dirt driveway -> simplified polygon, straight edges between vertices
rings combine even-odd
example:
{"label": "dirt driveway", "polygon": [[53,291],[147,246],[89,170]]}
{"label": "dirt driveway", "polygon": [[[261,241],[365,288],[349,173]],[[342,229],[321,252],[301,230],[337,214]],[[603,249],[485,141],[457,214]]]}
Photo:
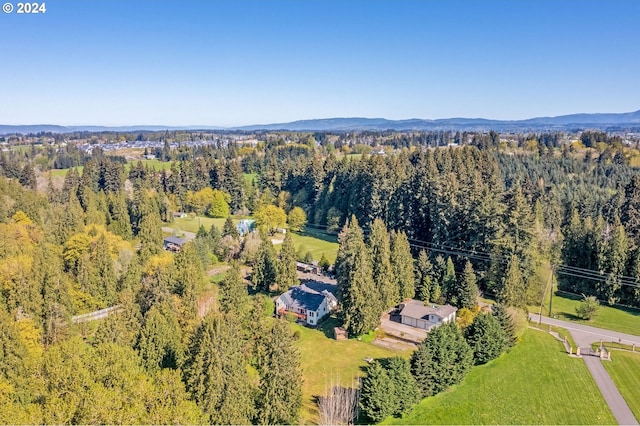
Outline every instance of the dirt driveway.
{"label": "dirt driveway", "polygon": [[427,337],[427,331],[399,323],[391,320],[388,314],[383,314],[381,321],[381,328],[387,335],[392,336],[415,343],[419,343]]}

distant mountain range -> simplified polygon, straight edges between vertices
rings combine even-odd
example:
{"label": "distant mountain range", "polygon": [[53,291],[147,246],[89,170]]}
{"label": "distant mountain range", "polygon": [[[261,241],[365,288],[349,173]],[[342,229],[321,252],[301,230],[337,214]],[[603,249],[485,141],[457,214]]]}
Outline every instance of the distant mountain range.
{"label": "distant mountain range", "polygon": [[99,132],[109,131],[118,132],[177,130],[227,130],[256,131],[260,130],[271,131],[276,130],[299,131],[333,131],[396,130],[401,131],[416,130],[489,131],[542,131],[584,129],[605,129],[611,127],[640,127],[640,110],[628,113],[576,114],[553,117],[541,117],[522,120],[493,120],[478,118],[453,118],[429,120],[425,119],[390,120],[382,118],[336,118],[303,120],[286,123],[255,125],[226,128],[213,126],[175,126],[141,125],[112,127],[106,126],[69,126],[47,125],[0,125],[0,134],[23,134],[43,132],[68,133],[80,131]]}

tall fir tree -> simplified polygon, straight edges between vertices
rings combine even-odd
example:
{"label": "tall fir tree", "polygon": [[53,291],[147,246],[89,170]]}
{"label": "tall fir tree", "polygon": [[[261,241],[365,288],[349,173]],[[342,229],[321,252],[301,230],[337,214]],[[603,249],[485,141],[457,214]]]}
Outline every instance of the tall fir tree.
{"label": "tall fir tree", "polygon": [[280,253],[280,258],[277,282],[280,291],[283,292],[288,290],[289,288],[298,284],[296,254],[295,249],[291,235],[288,232],[285,236]]}
{"label": "tall fir tree", "polygon": [[394,413],[396,402],[396,393],[395,382],[391,379],[387,370],[376,360],[366,368],[366,374],[362,381],[360,404],[362,414],[373,423],[378,423]]}
{"label": "tall fir tree", "polygon": [[115,234],[120,236],[124,239],[132,239],[132,230],[124,192],[119,192],[117,193],[112,193],[108,194],[109,212],[108,229]]}
{"label": "tall fir tree", "polygon": [[227,216],[224,223],[221,236],[223,237],[230,236],[233,238],[238,238],[239,234],[236,226],[233,222],[231,216]]}
{"label": "tall fir tree", "polygon": [[219,288],[218,301],[220,311],[226,314],[231,312],[237,318],[241,320],[245,319],[249,310],[249,303],[247,286],[244,281],[240,269],[240,264],[236,261],[231,261],[231,267],[226,273],[224,278],[221,282]]}
{"label": "tall fir tree", "polygon": [[338,291],[338,297],[341,302],[340,318],[350,335],[358,336],[375,329],[379,324],[383,309],[379,294],[374,284],[369,254],[364,243],[362,231],[353,215],[350,222],[345,225],[339,237],[339,247],[336,264]]}
{"label": "tall fir tree", "polygon": [[187,390],[198,404],[209,417],[209,424],[249,424],[254,414],[254,409],[252,381],[248,374],[246,357],[243,352],[242,332],[236,318],[231,315],[225,315],[209,313],[192,338],[188,355],[184,369],[184,379]]}
{"label": "tall fir tree", "polygon": [[473,266],[469,260],[467,260],[461,277],[460,277],[457,289],[457,308],[465,308],[472,309],[477,305],[478,289],[477,281]]}
{"label": "tall fir tree", "polygon": [[457,282],[454,263],[449,255],[446,262],[446,268],[442,280],[442,285],[443,293],[447,302],[454,305],[458,306],[458,295],[456,291]]}
{"label": "tall fir tree", "polygon": [[400,357],[394,357],[389,359],[385,367],[389,373],[389,377],[395,390],[394,395],[395,402],[392,414],[397,417],[400,417],[407,412],[416,404],[421,400],[420,395],[420,389],[416,381],[411,372],[411,366],[408,359]]}
{"label": "tall fir tree", "polygon": [[392,268],[390,258],[391,254],[389,233],[382,219],[376,218],[371,227],[371,231],[369,237],[369,247],[372,266],[373,279],[384,308],[388,308],[396,305],[400,300],[400,292],[398,286],[398,281],[393,278]]}
{"label": "tall fir tree", "polygon": [[139,226],[139,231],[137,237],[139,238],[141,247],[139,253],[141,260],[145,261],[151,256],[161,253],[163,241],[162,232],[162,223],[159,214],[155,211],[150,211],[142,216]]}
{"label": "tall fir tree", "polygon": [[181,365],[184,353],[184,349],[182,343],[182,334],[173,308],[166,301],[153,306],[145,313],[143,326],[142,326],[137,344],[137,348],[144,365],[148,371],[153,372],[163,368],[177,368]]}
{"label": "tall fir tree", "polygon": [[526,306],[526,302],[525,283],[520,269],[518,256],[513,255],[510,260],[507,269],[507,271],[503,278],[497,297],[498,302],[506,306],[521,307]]}
{"label": "tall fir tree", "polygon": [[505,349],[509,350],[508,349],[514,346],[517,341],[516,327],[514,321],[507,308],[501,304],[497,303],[492,306],[492,313],[497,320],[505,334]]}
{"label": "tall fir tree", "polygon": [[416,262],[415,273],[415,280],[416,298],[425,302],[433,301],[431,296],[432,294],[433,278],[433,267],[425,250],[421,250]]}
{"label": "tall fir tree", "polygon": [[300,355],[294,344],[294,338],[288,323],[283,319],[274,321],[272,328],[268,333],[267,338],[263,340],[264,346],[261,351],[262,355],[258,361],[257,368],[260,378],[260,383],[256,397],[256,414],[254,418],[254,423],[263,425],[274,424],[294,424],[299,423],[298,414],[302,404],[302,377],[300,365]]}
{"label": "tall fir tree", "polygon": [[98,292],[97,297],[108,306],[114,304],[116,300],[117,280],[114,268],[114,262],[111,256],[109,244],[103,233],[96,241],[92,250],[91,261],[94,268],[99,279],[99,283],[96,288]]}
{"label": "tall fir tree", "polygon": [[414,276],[414,263],[409,244],[408,239],[404,231],[392,231],[390,241],[391,254],[390,257],[393,274],[400,296],[400,300],[405,300],[415,297]]}
{"label": "tall fir tree", "polygon": [[272,285],[276,284],[278,277],[278,262],[272,242],[267,236],[263,236],[258,251],[253,269],[252,281],[254,286],[263,291],[269,292]]}

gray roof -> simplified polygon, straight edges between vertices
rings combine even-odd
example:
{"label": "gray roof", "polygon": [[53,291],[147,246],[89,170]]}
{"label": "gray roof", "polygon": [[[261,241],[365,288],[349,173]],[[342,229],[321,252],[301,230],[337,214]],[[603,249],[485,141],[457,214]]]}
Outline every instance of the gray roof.
{"label": "gray roof", "polygon": [[457,311],[456,307],[449,305],[444,305],[438,306],[434,305],[430,306],[426,306],[421,303],[408,302],[410,303],[406,303],[399,316],[405,316],[410,318],[427,320],[427,315],[435,315],[443,319],[447,317],[451,314]]}
{"label": "gray roof", "polygon": [[279,297],[284,304],[294,309],[297,308],[301,308],[306,310],[317,311],[320,306],[325,299],[325,295],[321,294],[310,288],[304,285],[301,285],[293,287]]}
{"label": "gray roof", "polygon": [[164,242],[166,243],[170,243],[175,244],[179,246],[181,246],[187,242],[188,242],[188,240],[173,236],[169,236],[164,238]]}

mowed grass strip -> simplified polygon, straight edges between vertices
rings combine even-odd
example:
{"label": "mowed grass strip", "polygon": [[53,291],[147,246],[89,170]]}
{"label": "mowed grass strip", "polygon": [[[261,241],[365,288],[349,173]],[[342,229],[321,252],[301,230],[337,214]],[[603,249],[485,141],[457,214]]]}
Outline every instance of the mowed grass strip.
{"label": "mowed grass strip", "polygon": [[508,353],[486,365],[473,368],[462,383],[445,392],[423,400],[413,411],[401,419],[389,418],[384,424],[616,424],[615,420],[583,361],[566,355],[561,344],[548,334],[540,331],[529,329],[524,334],[521,341]]}
{"label": "mowed grass strip", "polygon": [[609,362],[605,361],[603,364],[636,418],[640,422],[640,353],[636,353],[614,350],[611,356],[612,360]]}
{"label": "mowed grass strip", "polygon": [[304,253],[310,251],[314,260],[319,261],[324,253],[331,264],[335,263],[338,250],[337,236],[329,235],[311,230],[306,230],[300,233],[291,233],[294,245],[297,252],[301,248]]}
{"label": "mowed grass strip", "polygon": [[355,379],[364,374],[362,367],[368,364],[364,358],[383,358],[397,356],[409,356],[408,352],[393,351],[354,339],[343,341],[337,341],[329,336],[337,323],[333,317],[323,323],[322,329],[312,329],[295,324],[291,328],[299,333],[300,337],[296,343],[301,355],[303,378],[303,407],[300,420],[302,424],[316,424],[320,421],[315,398],[325,393],[325,388],[332,383],[336,384],[339,382],[342,386],[351,387]]}
{"label": "mowed grass strip", "polygon": [[[602,304],[595,317],[589,321],[582,320],[576,316],[575,308],[580,305],[580,300],[558,295],[554,295],[552,305],[552,312],[560,319],[576,322],[595,327],[636,335],[640,335],[640,310],[609,306]],[[548,303],[547,301],[542,311],[544,315],[548,315]],[[537,313],[539,309],[539,306],[534,310],[529,311]]]}
{"label": "mowed grass strip", "polygon": [[[213,224],[221,231],[224,225],[225,219],[219,218],[211,218],[202,216],[198,217],[175,218],[173,223],[162,225],[172,228],[176,231],[184,231],[197,233],[199,226],[202,225],[208,232]],[[232,220],[237,224],[240,220]]]}

